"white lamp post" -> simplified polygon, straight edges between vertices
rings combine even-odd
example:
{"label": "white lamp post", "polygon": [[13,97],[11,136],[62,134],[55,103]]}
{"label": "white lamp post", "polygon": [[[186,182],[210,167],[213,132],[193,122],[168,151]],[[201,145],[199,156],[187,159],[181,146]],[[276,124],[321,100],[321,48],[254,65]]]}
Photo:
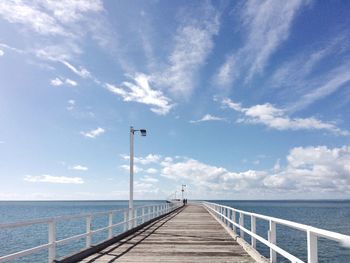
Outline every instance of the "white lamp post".
{"label": "white lamp post", "polygon": [[182,201],[184,198],[184,190],[185,192],[184,187],[186,187],[186,185],[182,184],[182,185],[182,191],[181,189],[182,193]]}
{"label": "white lamp post", "polygon": [[132,218],[133,214],[133,184],[134,166],[134,133],[136,132],[140,132],[141,136],[146,136],[146,129],[135,130],[131,125],[130,130],[130,184],[129,203],[129,220]]}

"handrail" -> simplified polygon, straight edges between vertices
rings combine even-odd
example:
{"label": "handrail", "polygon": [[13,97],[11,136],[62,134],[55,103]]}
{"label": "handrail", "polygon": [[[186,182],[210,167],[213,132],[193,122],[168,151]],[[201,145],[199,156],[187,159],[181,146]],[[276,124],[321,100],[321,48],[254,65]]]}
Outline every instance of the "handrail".
{"label": "handrail", "polygon": [[[308,263],[318,263],[317,239],[320,237],[344,243],[350,241],[350,236],[326,230],[303,224],[298,223],[291,221],[241,210],[227,206],[209,202],[202,202],[202,205],[210,212],[219,218],[227,226],[231,225],[235,234],[236,228],[240,229],[240,235],[243,239],[246,232],[251,238],[251,245],[255,250],[256,246],[256,239],[270,248],[270,262],[274,263],[277,262],[276,252],[294,263],[303,263],[303,261],[276,245],[276,225],[278,224],[290,227],[291,228],[307,232],[307,243]],[[266,239],[256,234],[256,220],[257,218],[265,220],[269,222],[268,239]],[[250,230],[244,227],[244,215],[251,216],[251,228]],[[238,213],[239,217],[236,217],[236,213]]]}
{"label": "handrail", "polygon": [[[163,203],[161,204],[156,204],[140,206],[133,209],[128,208],[115,210],[84,214],[63,216],[40,219],[11,223],[4,223],[0,224],[0,229],[14,228],[42,224],[48,224],[48,243],[16,252],[6,255],[0,256],[0,263],[15,259],[32,254],[45,249],[48,249],[48,262],[53,263],[56,259],[56,246],[68,243],[79,239],[86,238],[86,248],[90,248],[92,235],[108,229],[108,236],[107,240],[113,238],[113,228],[124,225],[124,229],[123,232],[133,229],[139,225],[139,220],[141,220],[141,224],[151,220],[156,217],[172,211],[180,206],[182,204],[168,203]],[[58,240],[56,238],[56,223],[62,221],[76,219],[78,218],[85,218],[86,232]],[[92,218],[101,215],[108,215],[108,226],[100,227],[102,228],[92,230],[91,226]],[[119,222],[113,224],[113,214],[120,214],[124,217],[123,221]],[[141,211],[141,215],[137,215],[140,213]]]}

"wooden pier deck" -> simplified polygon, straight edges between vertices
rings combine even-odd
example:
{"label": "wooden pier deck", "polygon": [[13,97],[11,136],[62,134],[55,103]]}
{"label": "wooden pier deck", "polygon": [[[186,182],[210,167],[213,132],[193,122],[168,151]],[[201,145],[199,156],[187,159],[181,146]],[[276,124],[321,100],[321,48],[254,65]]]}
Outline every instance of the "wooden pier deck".
{"label": "wooden pier deck", "polygon": [[88,263],[137,262],[199,262],[203,263],[212,262],[234,262],[247,263],[256,262],[228,233],[217,220],[212,217],[203,206],[189,205],[181,209],[162,218],[139,230],[133,234],[108,247],[101,251],[86,258],[80,262]]}

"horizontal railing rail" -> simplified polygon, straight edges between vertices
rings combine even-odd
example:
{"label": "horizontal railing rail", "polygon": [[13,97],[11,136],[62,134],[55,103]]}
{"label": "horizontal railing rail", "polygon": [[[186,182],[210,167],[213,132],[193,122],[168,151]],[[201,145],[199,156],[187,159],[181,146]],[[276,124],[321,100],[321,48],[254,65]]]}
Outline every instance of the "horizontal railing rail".
{"label": "horizontal railing rail", "polygon": [[[48,243],[37,246],[6,255],[0,256],[0,263],[5,262],[36,253],[48,249],[48,262],[53,263],[56,259],[56,246],[66,244],[73,241],[85,238],[86,239],[86,243],[85,247],[86,249],[92,246],[92,236],[100,232],[108,230],[108,236],[104,241],[113,238],[113,229],[119,226],[124,226],[123,230],[120,234],[136,227],[139,225],[159,216],[170,212],[179,207],[182,204],[172,203],[161,203],[163,204],[148,205],[136,207],[132,209],[127,208],[115,210],[85,214],[62,216],[50,218],[31,220],[22,222],[8,223],[4,223],[0,224],[0,230],[44,224],[48,224]],[[56,225],[58,222],[77,219],[81,218],[85,218],[86,231],[83,233],[71,236],[63,239],[57,240],[56,235]],[[92,219],[102,215],[108,215],[108,225],[97,229],[92,230]],[[119,222],[113,224],[113,216],[116,214],[121,214],[123,221]]]}
{"label": "horizontal railing rail", "polygon": [[[322,229],[298,223],[291,221],[245,211],[237,209],[227,206],[209,202],[202,202],[203,206],[206,208],[227,226],[236,234],[236,229],[240,229],[240,237],[244,239],[244,233],[250,235],[251,239],[251,246],[256,250],[256,239],[270,248],[270,262],[274,263],[277,262],[277,253],[294,263],[303,263],[305,262],[291,254],[277,245],[276,238],[276,225],[283,225],[298,230],[306,232],[307,236],[307,253],[308,263],[318,263],[318,244],[317,246],[318,238],[320,237],[339,242],[344,244],[350,242],[350,236]],[[269,222],[268,239],[263,238],[256,233],[256,219],[261,219]],[[244,225],[244,216],[250,216],[250,229],[247,229]]]}

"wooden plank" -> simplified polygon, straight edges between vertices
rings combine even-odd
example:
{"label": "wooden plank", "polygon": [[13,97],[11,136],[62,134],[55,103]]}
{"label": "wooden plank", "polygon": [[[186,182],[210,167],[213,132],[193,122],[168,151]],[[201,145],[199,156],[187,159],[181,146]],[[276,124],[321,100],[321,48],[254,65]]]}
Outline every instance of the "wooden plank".
{"label": "wooden plank", "polygon": [[88,263],[123,262],[203,262],[232,262],[249,263],[256,262],[245,251],[224,229],[202,206],[192,205],[188,205],[183,210],[167,216],[141,229],[135,233],[108,247],[97,253],[86,258],[80,262]]}

